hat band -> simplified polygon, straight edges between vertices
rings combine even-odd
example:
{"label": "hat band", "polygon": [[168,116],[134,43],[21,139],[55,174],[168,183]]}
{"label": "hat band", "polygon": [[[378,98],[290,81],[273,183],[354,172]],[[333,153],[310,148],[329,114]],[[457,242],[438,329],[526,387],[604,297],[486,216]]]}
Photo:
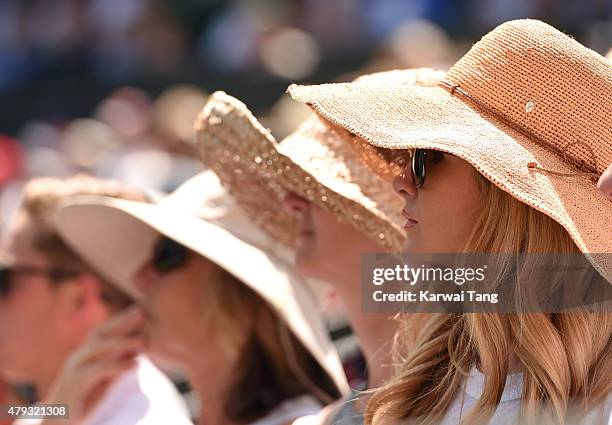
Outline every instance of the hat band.
{"label": "hat band", "polygon": [[[584,176],[589,177],[596,182],[599,177],[597,170],[597,158],[591,146],[585,143],[580,141],[568,143],[562,149],[548,142],[531,131],[517,123],[500,112],[481,101],[456,84],[441,79],[438,85],[449,91],[451,95],[459,95],[471,102],[486,112],[526,137],[553,151],[557,155],[561,156],[563,161],[585,171],[574,173],[564,173],[541,167],[535,162],[529,162],[526,166],[530,169],[534,169],[561,177],[571,177]],[[592,165],[582,160],[578,160],[568,155],[568,148],[576,145],[580,145],[587,149],[591,155]]]}

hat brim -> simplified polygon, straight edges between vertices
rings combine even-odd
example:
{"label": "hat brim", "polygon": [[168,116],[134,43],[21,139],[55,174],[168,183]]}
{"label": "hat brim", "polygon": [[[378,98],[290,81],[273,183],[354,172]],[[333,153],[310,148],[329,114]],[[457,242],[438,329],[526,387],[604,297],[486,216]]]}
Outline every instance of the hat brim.
{"label": "hat brim", "polygon": [[517,199],[554,219],[565,228],[581,251],[587,256],[594,266],[608,281],[612,282],[612,262],[609,255],[599,255],[595,260],[591,253],[612,254],[612,238],[605,235],[612,227],[612,203],[597,190],[595,182],[586,177],[559,177],[527,167],[533,161],[540,167],[565,174],[576,171],[561,158],[542,145],[496,119],[472,108],[441,87],[419,87],[389,84],[355,83],[339,83],[313,86],[292,86],[288,89],[293,98],[310,106],[325,120],[354,134],[373,146],[390,149],[437,149],[457,156],[467,161],[488,180]]}
{"label": "hat brim", "polygon": [[[255,222],[276,239],[290,246],[296,246],[297,223],[295,215],[288,213],[283,204],[287,192],[293,192],[335,215],[339,220],[350,224],[388,249],[397,250],[402,244],[404,237],[399,224],[387,216],[354,184],[321,175],[308,169],[308,164],[303,164],[286,154],[267,129],[262,126],[243,103],[222,92],[216,92],[209,99],[206,106],[197,119],[195,126],[199,153],[203,162],[215,172],[232,195]],[[288,137],[300,137],[296,134]]]}
{"label": "hat brim", "polygon": [[315,299],[308,286],[289,264],[240,239],[229,230],[204,220],[168,203],[150,204],[105,197],[87,197],[66,205],[59,211],[58,222],[60,231],[65,240],[99,271],[105,271],[114,282],[121,282],[125,289],[134,292],[132,278],[139,268],[151,257],[154,243],[163,235],[176,241],[218,265],[233,275],[263,298],[287,325],[332,379],[341,393],[345,393],[348,389],[340,361],[322,322],[313,316],[318,309]]}

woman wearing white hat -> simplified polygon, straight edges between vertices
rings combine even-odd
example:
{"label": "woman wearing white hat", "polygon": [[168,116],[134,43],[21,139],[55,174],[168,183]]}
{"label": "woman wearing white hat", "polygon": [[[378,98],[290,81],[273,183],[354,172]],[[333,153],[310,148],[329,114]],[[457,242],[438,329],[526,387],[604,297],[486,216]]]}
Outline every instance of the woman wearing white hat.
{"label": "woman wearing white hat", "polygon": [[182,367],[200,399],[200,424],[249,424],[267,425],[291,423],[296,417],[317,412],[323,405],[340,397],[347,387],[338,357],[328,338],[308,288],[284,258],[286,253],[248,221],[221,188],[214,174],[205,172],[188,181],[175,192],[156,205],[102,198],[83,199],[62,209],[59,215],[59,226],[64,237],[92,266],[142,294],[145,311],[145,333],[149,352]]}
{"label": "woman wearing white hat", "polygon": [[[222,182],[255,222],[275,239],[294,249],[296,266],[303,275],[325,281],[335,289],[346,308],[349,322],[367,362],[367,388],[374,388],[382,384],[391,374],[391,345],[398,323],[393,314],[364,311],[361,300],[361,276],[360,261],[363,253],[397,252],[404,241],[401,229],[401,198],[386,189],[386,182],[368,170],[353,151],[316,117],[311,117],[290,135],[277,143],[242,102],[222,92],[215,92],[209,99],[195,124],[200,156],[205,164],[218,174]],[[361,424],[367,392],[354,390],[348,399],[330,407],[312,421],[339,424]],[[375,80],[418,85],[435,85],[443,73],[428,68],[397,72],[393,71],[360,77],[359,81]]]}
{"label": "woman wearing white hat", "polygon": [[[581,253],[590,261],[592,276],[612,283],[612,204],[596,189],[597,180],[612,160],[612,68],[604,58],[540,21],[523,20],[505,23],[483,38],[449,71],[438,88],[424,88],[378,84],[337,84],[289,88],[293,97],[308,104],[333,125],[351,134],[354,147],[368,145],[369,160],[386,176],[395,175],[394,188],[403,198],[408,252]],[[371,398],[367,415],[368,423],[469,424],[473,423],[568,424],[611,424],[612,317],[609,296],[596,306],[552,313],[504,314],[493,313],[428,315],[415,327],[420,341],[400,363],[398,374]],[[388,149],[383,154],[388,158],[393,150],[411,150],[410,166],[402,170],[380,157],[373,158],[371,146]],[[516,273],[525,273],[532,264],[526,263]]]}

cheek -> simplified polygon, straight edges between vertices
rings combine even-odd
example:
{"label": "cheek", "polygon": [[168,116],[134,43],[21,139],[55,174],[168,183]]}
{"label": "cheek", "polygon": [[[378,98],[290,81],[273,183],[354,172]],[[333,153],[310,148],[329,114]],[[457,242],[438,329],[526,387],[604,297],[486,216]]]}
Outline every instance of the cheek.
{"label": "cheek", "polygon": [[[477,184],[472,173],[457,181],[463,181],[463,184],[457,184],[452,187],[448,196],[452,205],[452,210],[454,218],[454,228],[466,237],[474,228],[476,218],[481,207],[481,198]],[[451,210],[451,204],[447,207]]]}
{"label": "cheek", "polygon": [[341,226],[332,214],[317,207],[312,207],[313,212],[312,217],[316,235],[317,245],[321,251],[326,252],[337,250],[338,246],[342,243],[343,236]]}
{"label": "cheek", "polygon": [[437,186],[435,191],[428,192],[426,191],[419,194],[419,205],[423,236],[431,245],[435,244],[432,251],[446,250],[450,252],[455,252],[461,249],[467,241],[473,229],[478,210],[480,200],[476,183],[472,180],[474,176],[470,175],[463,178],[449,179],[447,184]]}
{"label": "cheek", "polygon": [[152,313],[162,324],[166,325],[174,322],[181,313],[181,291],[185,281],[168,276],[160,279],[151,286],[148,291],[146,301]]}
{"label": "cheek", "polygon": [[[11,297],[0,305],[0,350],[13,359],[4,359],[8,362],[18,362],[24,365],[28,365],[26,369],[31,369],[32,363],[40,362],[40,352],[49,352],[54,344],[54,333],[58,326],[52,297],[45,291],[33,285],[27,287],[23,287],[12,293]],[[8,353],[17,354],[13,357]]]}
{"label": "cheek", "polygon": [[10,323],[12,327],[20,329],[31,328],[32,330],[45,327],[45,320],[37,321],[37,319],[43,318],[54,319],[53,310],[54,301],[51,293],[47,290],[39,285],[26,285],[14,291],[6,307],[6,313],[2,315]]}
{"label": "cheek", "polygon": [[186,334],[196,327],[204,314],[201,301],[203,298],[200,283],[191,276],[184,276],[184,274],[175,273],[159,280],[149,292],[147,299],[147,303],[153,315],[156,317],[157,325],[166,334],[173,339],[179,339],[186,338]]}
{"label": "cheek", "polygon": [[436,196],[435,207],[430,209],[432,217],[435,217],[440,223],[444,230],[448,230],[452,228],[463,228],[468,225],[471,221],[476,204],[476,200],[460,192],[459,188],[450,187],[448,191],[443,192]]}

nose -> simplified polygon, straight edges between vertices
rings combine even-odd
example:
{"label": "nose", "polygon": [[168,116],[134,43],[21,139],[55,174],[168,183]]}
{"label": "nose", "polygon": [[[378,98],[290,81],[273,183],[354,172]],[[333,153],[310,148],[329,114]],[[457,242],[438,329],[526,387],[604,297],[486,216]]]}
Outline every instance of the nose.
{"label": "nose", "polygon": [[145,295],[150,289],[154,280],[155,276],[155,271],[150,261],[145,262],[135,274],[133,278],[133,283],[137,290]]}
{"label": "nose", "polygon": [[412,179],[412,173],[410,173],[408,167],[400,174],[393,179],[392,185],[395,192],[398,193],[405,201],[409,198],[415,198],[417,195],[417,190]]}
{"label": "nose", "polygon": [[309,201],[297,194],[293,192],[288,192],[285,197],[284,202],[284,206],[286,210],[291,213],[297,214],[301,214],[305,212],[309,207]]}

